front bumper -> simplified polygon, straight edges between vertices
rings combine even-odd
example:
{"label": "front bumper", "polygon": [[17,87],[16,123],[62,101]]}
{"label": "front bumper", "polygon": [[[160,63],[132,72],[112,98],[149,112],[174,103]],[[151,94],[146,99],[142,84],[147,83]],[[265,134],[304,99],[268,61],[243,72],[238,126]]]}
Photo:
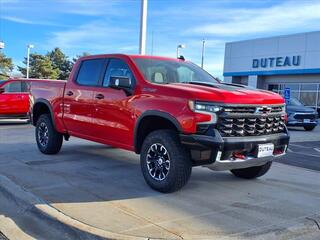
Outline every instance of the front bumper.
{"label": "front bumper", "polygon": [[[260,136],[240,137],[221,137],[220,133],[215,128],[208,137],[208,135],[198,135],[194,134],[190,135],[181,134],[180,136],[181,142],[184,146],[190,149],[192,159],[194,166],[203,165],[210,165],[209,167],[216,170],[227,170],[252,167],[262,165],[267,162],[273,160],[277,157],[283,156],[286,153],[289,142],[289,135],[286,128],[284,133],[280,133]],[[274,152],[273,156],[257,158],[258,144],[274,143]],[[234,152],[239,152],[243,153],[244,158],[238,158],[234,157]]]}
{"label": "front bumper", "polygon": [[317,126],[318,122],[317,120],[308,122],[299,121],[295,120],[289,120],[287,124],[289,126],[303,126],[301,127],[308,126]]}
{"label": "front bumper", "polygon": [[292,113],[294,114],[289,114],[288,118],[288,122],[287,125],[290,126],[303,126],[301,127],[308,126],[316,126],[318,123],[318,118],[317,114],[309,113]]}

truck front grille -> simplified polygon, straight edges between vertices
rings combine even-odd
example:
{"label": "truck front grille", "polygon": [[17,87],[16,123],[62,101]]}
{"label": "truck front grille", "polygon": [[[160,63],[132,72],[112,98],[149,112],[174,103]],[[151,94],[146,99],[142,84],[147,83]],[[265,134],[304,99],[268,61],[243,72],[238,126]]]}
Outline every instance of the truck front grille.
{"label": "truck front grille", "polygon": [[[224,112],[229,113],[235,114],[236,113],[242,114],[245,113],[250,113],[252,114],[256,112],[257,111],[257,107],[253,106],[229,106],[227,107],[223,107]],[[261,111],[268,108],[269,112],[272,113],[280,113],[283,111],[282,106],[273,106],[271,107],[263,106],[259,108],[261,109]]]}
{"label": "truck front grille", "polygon": [[294,116],[295,119],[301,120],[305,119],[309,119],[313,120],[316,119],[316,115],[314,114],[302,114],[296,113]]}
{"label": "truck front grille", "polygon": [[[239,107],[233,111],[225,111],[225,109],[230,109],[230,107],[223,108],[223,112],[219,116],[217,128],[223,137],[251,136],[265,135],[283,132],[285,125],[285,118],[284,118],[282,106],[267,107],[269,112],[269,114],[259,110],[266,107],[251,107],[256,110],[249,112],[247,111],[248,107],[243,107],[242,110],[237,110],[241,108]],[[241,111],[245,111],[241,113]]]}

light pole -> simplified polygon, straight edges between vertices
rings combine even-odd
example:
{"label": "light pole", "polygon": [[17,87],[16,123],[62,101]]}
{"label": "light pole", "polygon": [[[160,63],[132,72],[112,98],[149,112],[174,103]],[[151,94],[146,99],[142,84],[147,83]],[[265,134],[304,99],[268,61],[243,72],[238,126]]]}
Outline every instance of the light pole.
{"label": "light pole", "polygon": [[0,41],[0,49],[4,49],[5,45],[6,44],[2,41]]}
{"label": "light pole", "polygon": [[151,42],[151,55],[153,55],[154,43],[154,32],[152,29]]}
{"label": "light pole", "polygon": [[30,54],[30,49],[34,48],[34,46],[35,45],[29,44],[27,46],[27,76],[26,76],[28,80],[29,76],[29,68]]}
{"label": "light pole", "polygon": [[141,0],[141,14],[140,31],[140,44],[139,51],[141,55],[145,55],[146,43],[146,39],[147,21],[147,6],[148,0]]}
{"label": "light pole", "polygon": [[179,44],[177,47],[177,58],[181,57],[180,56],[180,51],[178,50],[186,48],[186,45],[184,44]]}
{"label": "light pole", "polygon": [[201,68],[203,68],[204,64],[204,59],[205,45],[205,39],[203,39],[202,42],[202,49],[201,64]]}

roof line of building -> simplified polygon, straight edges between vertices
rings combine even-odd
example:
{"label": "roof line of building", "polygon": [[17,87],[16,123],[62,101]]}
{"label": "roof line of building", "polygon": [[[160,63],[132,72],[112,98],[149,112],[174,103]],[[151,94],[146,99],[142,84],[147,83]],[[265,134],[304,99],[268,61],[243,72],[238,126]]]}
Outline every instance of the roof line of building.
{"label": "roof line of building", "polygon": [[230,44],[244,42],[256,40],[264,40],[273,38],[288,37],[294,36],[296,35],[311,34],[320,32],[319,30],[317,30],[313,31],[300,33],[295,33],[289,34],[277,35],[265,37],[259,37],[253,38],[248,40],[248,39],[233,41],[226,42],[225,44]]}
{"label": "roof line of building", "polygon": [[313,68],[309,69],[299,69],[281,70],[274,70],[256,71],[252,71],[234,72],[225,72],[224,71],[223,76],[239,76],[258,75],[265,75],[263,76],[270,75],[290,75],[309,74],[319,74],[320,72],[320,68]]}

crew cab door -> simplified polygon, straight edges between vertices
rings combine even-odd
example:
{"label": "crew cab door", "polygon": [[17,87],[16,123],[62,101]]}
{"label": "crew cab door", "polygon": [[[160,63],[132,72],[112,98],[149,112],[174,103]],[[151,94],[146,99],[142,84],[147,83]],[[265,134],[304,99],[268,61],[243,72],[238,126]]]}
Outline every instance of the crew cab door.
{"label": "crew cab door", "polygon": [[123,90],[111,88],[109,84],[112,77],[125,77],[130,79],[132,89],[135,83],[135,80],[131,70],[125,61],[119,58],[108,59],[105,73],[103,77],[102,86],[94,92],[94,100],[95,104],[94,115],[94,121],[96,125],[96,136],[100,138],[103,142],[126,148],[132,145],[134,122],[134,111],[129,100],[134,97]]}
{"label": "crew cab door", "polygon": [[97,90],[100,83],[101,76],[105,62],[105,58],[95,58],[93,59],[88,59],[81,62],[76,73],[69,80],[66,85],[64,93],[63,112],[63,118],[65,126],[69,133],[78,137],[87,138],[91,139],[95,134],[95,125],[93,121],[94,100],[93,95],[96,90]]}
{"label": "crew cab door", "polygon": [[26,115],[29,111],[29,91],[28,84],[27,82],[17,81],[9,81],[8,83],[4,84],[1,88],[3,92],[1,93],[0,94],[0,115]]}

